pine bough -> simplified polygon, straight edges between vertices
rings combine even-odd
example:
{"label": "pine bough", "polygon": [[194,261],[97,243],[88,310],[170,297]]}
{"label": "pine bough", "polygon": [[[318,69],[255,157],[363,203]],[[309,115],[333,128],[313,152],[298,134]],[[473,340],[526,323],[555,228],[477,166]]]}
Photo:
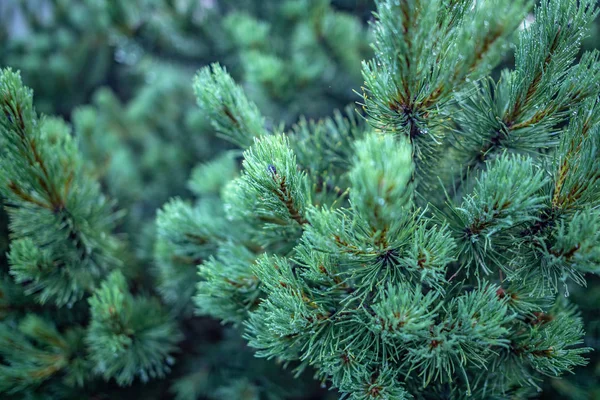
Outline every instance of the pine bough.
{"label": "pine bough", "polygon": [[[259,112],[221,66],[215,65],[200,70],[194,85],[199,102],[223,136],[244,148],[242,173],[232,181],[217,183],[219,174],[231,176],[231,161],[221,159],[198,168],[191,183],[201,198],[196,206],[174,199],[158,216],[161,250],[201,260],[195,303],[199,312],[239,326],[258,355],[294,364],[299,371],[312,365],[321,379],[350,399],[519,398],[536,392],[544,376],[557,376],[585,364],[582,321],[567,298],[570,285],[585,285],[585,274],[600,272],[600,104],[600,59],[596,51],[578,56],[581,42],[598,11],[593,0],[542,0],[533,12],[533,22],[520,25],[530,7],[529,1],[411,0],[379,0],[373,26],[375,58],[363,64],[363,121],[353,112],[317,122],[301,120],[289,133],[278,127],[269,130]],[[496,80],[489,76],[509,47],[513,32],[518,35],[514,69],[504,69]],[[191,293],[189,278],[177,283]]]}
{"label": "pine bough", "polygon": [[114,232],[119,213],[100,191],[100,186],[92,177],[65,122],[58,119],[38,117],[32,105],[32,91],[23,86],[19,74],[4,68],[0,73],[0,189],[10,220],[11,241],[9,254],[10,276],[1,275],[0,286],[0,392],[3,396],[47,398],[83,398],[96,377],[116,380],[119,385],[128,385],[137,377],[144,381],[165,375],[173,361],[172,355],[181,336],[175,323],[157,298],[130,293],[123,269],[125,247]]}

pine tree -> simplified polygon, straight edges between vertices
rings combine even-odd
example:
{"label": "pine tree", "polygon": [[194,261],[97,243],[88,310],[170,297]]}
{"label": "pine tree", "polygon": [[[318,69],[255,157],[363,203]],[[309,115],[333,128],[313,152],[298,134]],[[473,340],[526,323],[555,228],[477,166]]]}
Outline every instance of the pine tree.
{"label": "pine tree", "polygon": [[[0,51],[0,65],[7,66],[20,70],[26,81],[36,91],[36,106],[43,112],[67,117],[74,107],[85,102],[97,87],[119,76],[119,65],[114,58],[117,45],[115,38],[120,36],[130,28],[124,24],[119,27],[110,17],[110,7],[98,2],[86,0],[79,1],[65,0],[18,1],[8,0],[0,4],[0,40],[2,44]],[[123,81],[122,88],[126,86]]]}
{"label": "pine tree", "polygon": [[[169,251],[203,259],[195,300],[198,310],[241,328],[258,356],[295,364],[297,372],[313,366],[322,380],[350,399],[452,398],[525,398],[542,389],[544,377],[557,377],[586,363],[583,322],[575,306],[569,302],[569,293],[586,284],[586,275],[600,272],[599,204],[600,198],[598,106],[600,64],[597,51],[586,52],[577,60],[578,51],[598,10],[593,0],[542,0],[534,9],[533,22],[519,26],[529,7],[529,1],[378,0],[374,27],[374,60],[363,64],[363,122],[352,113],[317,122],[302,121],[289,131],[279,127],[268,129],[261,114],[221,66],[202,68],[194,85],[200,107],[211,115],[215,129],[243,149],[243,172],[229,183],[211,186],[220,171],[232,171],[227,158],[205,166],[193,177],[197,187],[219,190],[221,202],[205,197],[195,207],[174,201],[158,217]],[[504,69],[496,80],[488,76],[502,58],[514,31],[518,36],[514,69]]]}
{"label": "pine tree", "polygon": [[[77,171],[79,180],[53,170],[49,174],[75,205],[75,221],[54,221],[38,209],[32,209],[26,220],[11,217],[11,238],[9,242],[6,214],[0,216],[2,256],[11,242],[10,259],[0,258],[0,323],[5,334],[1,339],[0,365],[9,378],[0,390],[3,396],[41,398],[126,398],[143,394],[147,399],[173,395],[179,399],[242,397],[274,399],[309,396],[319,385],[295,380],[274,363],[254,358],[236,331],[221,328],[210,320],[192,317],[191,292],[179,292],[178,270],[169,268],[174,260],[157,245],[157,267],[151,267],[154,209],[172,195],[186,196],[186,178],[193,164],[228,146],[213,138],[200,110],[195,107],[190,83],[194,68],[214,59],[228,60],[262,107],[290,122],[301,112],[318,116],[349,102],[360,75],[358,61],[369,52],[366,32],[358,20],[322,1],[127,2],[123,3],[63,0],[46,0],[0,3],[0,39],[8,45],[0,48],[0,63],[20,69],[26,82],[34,87],[36,107],[72,120],[73,128],[59,119],[32,116],[32,125],[40,125],[40,138],[50,129],[66,146],[47,143],[46,163]],[[34,269],[36,260],[46,261],[54,276],[46,276]],[[326,94],[319,89],[327,78],[335,75],[339,78]],[[18,152],[5,160],[6,166],[25,161]],[[48,235],[20,245],[22,237],[31,233]],[[17,337],[28,355],[16,354],[13,338]],[[72,237],[69,229],[86,226],[81,238]],[[195,285],[195,268],[179,258],[192,273],[192,293]],[[41,337],[51,331],[60,347]],[[22,174],[4,182],[28,183]],[[263,75],[274,66],[288,73]],[[101,197],[99,210],[85,208]],[[47,364],[48,353],[64,355]],[[234,351],[237,356],[224,360],[221,354]],[[22,195],[31,196],[34,190],[27,185]],[[10,210],[16,207],[5,199],[3,204]],[[65,263],[65,268],[56,272],[53,267]],[[167,380],[160,378],[173,368]],[[72,108],[90,100],[90,105]],[[12,134],[9,127],[1,136]],[[18,231],[26,226],[26,235]]]}
{"label": "pine tree", "polygon": [[[371,38],[356,19],[339,9],[359,11],[366,20],[370,7],[366,1],[172,1],[114,2],[44,0],[0,4],[0,22],[21,14],[34,36],[15,36],[15,24],[0,26],[0,63],[19,68],[40,96],[39,107],[72,119],[72,123],[36,114],[31,92],[12,69],[0,69],[0,193],[5,211],[0,217],[0,396],[10,399],[82,398],[273,399],[307,398],[317,392],[312,377],[332,389],[330,398],[373,399],[508,398],[543,397],[593,398],[597,385],[598,334],[594,286],[600,269],[599,83],[598,51],[582,51],[597,11],[594,0],[541,0],[531,15],[528,0],[377,0]],[[376,56],[362,65],[364,85],[358,111],[350,107],[325,119],[312,120],[348,103],[370,39]],[[191,70],[218,59],[221,63],[201,68],[192,87],[200,108],[192,106]],[[98,57],[93,73],[84,65],[91,55]],[[514,66],[505,60],[515,38]],[[155,227],[151,221],[156,207],[174,195],[158,212]],[[214,129],[231,144],[224,144],[210,135]],[[71,114],[74,105],[93,101]]]}
{"label": "pine tree", "polygon": [[11,239],[9,255],[10,275],[2,275],[2,292],[5,314],[0,325],[0,392],[20,398],[25,395],[56,396],[62,398],[75,398],[98,374],[106,379],[114,378],[119,384],[129,384],[136,376],[146,381],[149,377],[162,376],[168,371],[180,335],[176,324],[156,298],[131,294],[122,271],[121,253],[125,250],[112,231],[119,216],[91,178],[71,136],[68,125],[58,119],[38,117],[32,105],[32,92],[23,86],[19,74],[5,68],[0,74],[0,96],[2,145],[0,186],[10,221]]}
{"label": "pine tree", "polygon": [[0,50],[0,63],[21,70],[25,80],[35,89],[38,106],[43,112],[67,117],[75,106],[88,102],[98,87],[108,85],[117,90],[120,98],[133,98],[139,88],[163,73],[155,64],[166,64],[175,68],[184,79],[200,66],[218,60],[232,68],[235,77],[243,81],[262,108],[279,115],[287,122],[294,122],[299,114],[317,116],[326,115],[335,106],[343,106],[354,99],[352,89],[360,82],[359,61],[370,54],[367,32],[359,20],[347,11],[365,12],[367,2],[361,0],[354,5],[343,4],[343,12],[326,0],[231,0],[181,1],[151,0],[124,2],[100,2],[92,0],[9,0],[0,4],[0,38],[5,44]]}

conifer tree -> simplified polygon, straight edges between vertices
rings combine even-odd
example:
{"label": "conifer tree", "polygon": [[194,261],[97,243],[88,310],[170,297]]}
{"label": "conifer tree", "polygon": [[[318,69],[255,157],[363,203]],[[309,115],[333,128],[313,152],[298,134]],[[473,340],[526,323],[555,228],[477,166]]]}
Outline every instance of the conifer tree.
{"label": "conifer tree", "polygon": [[[362,0],[176,1],[113,2],[46,0],[0,3],[0,22],[19,14],[36,38],[15,35],[14,24],[0,26],[0,63],[18,67],[41,96],[40,107],[68,118],[74,105],[93,100],[72,114],[72,123],[35,113],[32,93],[13,69],[0,69],[0,196],[5,212],[0,213],[0,397],[11,399],[83,398],[282,399],[313,398],[316,381],[332,389],[328,398],[371,399],[498,399],[538,397],[593,398],[598,389],[597,357],[590,348],[600,349],[595,290],[600,273],[599,54],[585,41],[598,10],[594,0],[540,0],[534,8],[529,0],[376,0],[372,28],[374,59],[362,63],[363,88],[359,111],[349,108],[314,122],[349,101],[369,36],[357,20],[341,10],[358,10],[366,20],[370,4]],[[201,68],[192,86],[199,108],[191,106],[190,71],[217,59],[222,63]],[[504,63],[515,38],[514,67]],[[174,195],[157,213],[155,226],[150,222],[157,206]],[[226,145],[209,135],[214,130],[231,143]],[[85,66],[92,53],[96,58],[93,71]],[[90,96],[103,82],[111,85]]]}
{"label": "conifer tree", "polygon": [[[139,269],[148,263],[137,257],[124,235],[117,232],[124,214],[101,191],[91,164],[83,159],[68,125],[62,120],[37,115],[32,104],[32,92],[22,84],[19,74],[5,68],[0,75],[1,120],[1,191],[10,222],[10,250],[0,272],[0,391],[3,398],[68,399],[129,398],[133,395],[159,399],[165,396],[187,399],[253,396],[257,399],[288,399],[314,390],[315,385],[294,382],[296,388],[282,388],[285,380],[291,381],[291,374],[282,374],[279,365],[253,358],[237,333],[223,332],[208,321],[194,321],[171,305],[162,303],[163,296],[156,295],[149,276],[140,275]],[[178,357],[179,369],[168,381],[163,379],[170,373]],[[198,337],[185,337],[191,333],[203,333],[200,343],[193,343]],[[223,361],[222,352],[235,352],[236,356]],[[211,343],[206,336],[211,330],[214,337]]]}
{"label": "conifer tree", "polygon": [[[10,391],[15,398],[26,396],[91,396],[126,397],[132,393],[154,399],[166,395],[184,399],[252,396],[273,399],[309,396],[318,385],[296,381],[292,390],[288,374],[274,363],[253,358],[236,331],[222,329],[206,319],[192,318],[190,304],[191,292],[179,293],[179,271],[166,267],[174,260],[157,245],[157,260],[169,261],[158,265],[154,275],[149,267],[153,233],[152,218],[156,207],[172,195],[185,195],[185,181],[192,164],[227,146],[212,138],[200,111],[194,105],[190,81],[194,69],[212,59],[228,60],[262,108],[292,122],[300,112],[319,116],[348,102],[359,78],[359,60],[368,52],[366,31],[357,19],[330,6],[328,1],[267,1],[179,2],[161,1],[124,3],[63,0],[28,1],[0,3],[0,39],[8,45],[0,48],[0,63],[21,69],[26,82],[34,86],[36,106],[72,120],[73,130],[58,119],[62,136],[74,136],[64,160],[78,159],[72,168],[81,172],[81,184],[97,182],[108,198],[117,199],[120,210],[114,218],[115,205],[106,199],[106,214],[112,215],[104,232],[117,247],[110,252],[115,259],[94,269],[82,264],[79,280],[90,287],[76,288],[69,274],[55,276],[56,296],[67,296],[66,305],[55,306],[50,299],[41,305],[40,288],[23,291],[33,284],[27,275],[17,282],[13,260],[0,259],[2,324],[8,328],[0,361],[10,373],[15,357],[10,340],[20,321],[28,317],[61,331],[74,329],[68,341],[77,340],[77,353],[87,364],[78,371],[77,383],[61,381],[71,366],[57,369],[38,381],[15,389],[9,381],[2,394]],[[136,344],[113,331],[126,324],[127,336],[132,329],[155,334],[154,325],[169,337],[154,354],[122,353],[120,348]],[[22,249],[20,255],[30,257],[46,245],[41,241]],[[110,316],[116,302],[123,302],[133,312]],[[188,257],[174,259],[192,270],[192,292],[195,284],[195,268]],[[28,221],[30,231],[45,231],[47,221]],[[338,79],[326,93],[321,91],[324,80],[336,75]],[[148,379],[164,376],[176,360],[175,370],[166,380]],[[285,75],[263,73],[272,68],[288,71]],[[235,351],[237,356],[224,361],[221,353]],[[8,234],[3,234],[0,250],[9,245]],[[78,108],[71,115],[72,107],[91,100],[92,104]],[[39,348],[36,337],[24,337]],[[139,321],[142,314],[149,314],[149,322]],[[77,198],[84,205],[92,196]],[[86,64],[96,56],[92,71]],[[235,165],[234,154],[226,157]],[[174,351],[174,342],[184,351]],[[52,148],[60,156],[66,151]],[[130,288],[131,296],[120,296]],[[111,88],[95,89],[107,83]],[[118,361],[108,357],[118,353]],[[40,278],[35,285],[47,284]],[[142,346],[155,346],[150,340]],[[76,385],[84,382],[86,391]]]}
{"label": "conifer tree", "polygon": [[359,19],[352,16],[351,11],[364,12],[367,1],[360,1],[355,5],[344,4],[343,11],[328,0],[204,0],[105,2],[90,0],[7,0],[0,5],[0,39],[5,45],[0,48],[0,63],[18,69],[36,92],[38,106],[42,111],[67,117],[75,106],[89,102],[96,89],[106,85],[111,86],[122,100],[134,97],[138,90],[164,73],[164,64],[173,67],[186,86],[198,67],[218,60],[231,67],[235,77],[243,81],[262,109],[281,116],[288,123],[295,121],[300,114],[316,116],[327,115],[333,107],[340,107],[353,100],[352,88],[360,83],[359,61],[369,56],[368,33]]}
{"label": "conifer tree", "polygon": [[0,323],[0,391],[4,396],[51,398],[79,398],[101,378],[126,385],[138,378],[144,381],[152,377],[163,376],[169,371],[180,335],[176,323],[156,298],[130,292],[124,273],[128,270],[122,261],[125,248],[113,231],[119,214],[108,199],[101,193],[98,183],[90,176],[87,165],[81,157],[67,124],[60,119],[39,117],[33,108],[31,91],[22,85],[20,74],[4,68],[0,73],[0,139],[2,143],[0,185],[10,223],[11,239],[8,257],[10,269],[2,272],[2,319]]}
{"label": "conifer tree", "polygon": [[[115,39],[130,28],[124,24],[117,26],[110,17],[109,7],[99,2],[84,0],[80,1],[64,0],[19,1],[7,0],[0,3],[0,64],[20,70],[29,86],[35,88],[37,108],[43,112],[67,117],[75,106],[84,103],[97,87],[116,78],[119,73],[117,63],[114,56],[117,46]],[[125,89],[125,81],[121,89]]]}
{"label": "conifer tree", "polygon": [[[592,0],[543,0],[534,8],[533,21],[518,28],[530,5],[527,1],[411,0],[378,0],[374,27],[374,60],[363,64],[363,122],[351,113],[318,122],[302,121],[287,133],[281,127],[269,128],[258,110],[222,67],[215,65],[200,70],[194,86],[200,107],[210,115],[216,130],[243,149],[243,172],[229,183],[213,186],[215,171],[232,170],[226,159],[205,166],[194,175],[195,187],[219,189],[222,204],[206,197],[194,207],[177,201],[166,206],[159,218],[167,251],[205,259],[208,251],[213,254],[199,266],[199,280],[195,302],[200,313],[211,315],[240,328],[258,356],[295,364],[297,372],[313,366],[321,379],[349,399],[450,398],[525,398],[542,389],[544,377],[557,377],[587,363],[582,321],[568,294],[600,270],[600,214],[599,115],[600,66],[597,50],[576,56],[598,9]],[[514,31],[518,33],[514,69],[504,69],[497,80],[488,76],[500,60]]]}

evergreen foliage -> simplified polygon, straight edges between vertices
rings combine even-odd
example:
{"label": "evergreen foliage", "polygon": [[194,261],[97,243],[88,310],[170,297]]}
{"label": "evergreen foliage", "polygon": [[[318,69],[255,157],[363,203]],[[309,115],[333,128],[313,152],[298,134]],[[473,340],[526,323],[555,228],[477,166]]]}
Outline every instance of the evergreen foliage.
{"label": "evergreen foliage", "polygon": [[[3,258],[9,246],[7,214],[1,213],[0,322],[5,332],[0,360],[4,373],[13,376],[0,391],[15,398],[113,398],[174,396],[183,399],[253,396],[257,398],[289,398],[314,393],[316,385],[295,380],[291,390],[290,376],[271,362],[255,359],[237,333],[191,314],[190,300],[196,285],[194,259],[173,257],[168,240],[154,248],[154,210],[172,195],[187,196],[186,179],[195,163],[229,147],[213,138],[201,111],[195,107],[190,81],[195,68],[217,59],[225,61],[262,107],[292,123],[300,113],[322,116],[352,100],[352,89],[360,78],[359,61],[369,53],[367,33],[360,20],[329,5],[329,1],[150,1],[125,3],[65,0],[8,1],[0,3],[0,64],[18,68],[35,91],[36,107],[71,120],[73,126],[54,118],[40,117],[33,134],[52,137],[46,162],[59,172],[49,174],[68,200],[74,221],[55,221],[53,213],[29,205],[27,221],[11,217],[11,222],[36,240],[28,242],[12,232],[10,260]],[[232,152],[212,169],[229,168],[224,181],[237,174],[236,155]],[[24,319],[31,319],[40,329],[60,335],[49,344],[31,328],[20,329]],[[190,184],[193,193],[216,194],[221,183]],[[35,360],[15,354],[13,338],[17,338],[34,353]],[[39,185],[36,175],[23,180],[21,175],[13,177],[17,183]],[[20,159],[21,154],[7,152],[6,165]],[[234,351],[237,356],[225,361],[221,354]],[[69,233],[81,229],[81,243]],[[157,255],[157,267],[150,267],[153,250]],[[187,284],[191,291],[179,293],[180,284]],[[40,261],[47,267],[45,272],[34,268]],[[115,296],[123,299],[125,306],[114,304]],[[7,199],[1,200],[11,210],[16,207]],[[207,244],[206,257],[217,248]],[[23,195],[36,197],[35,187]],[[61,355],[52,358],[39,352]],[[173,369],[167,379],[158,379]]]}
{"label": "evergreen foliage", "polygon": [[87,338],[92,358],[96,366],[96,370],[102,374],[105,379],[115,378],[120,385],[130,384],[137,375],[144,381],[157,376],[161,377],[170,370],[169,365],[175,361],[170,355],[176,350],[176,344],[181,338],[176,326],[157,300],[144,297],[134,297],[129,293],[124,276],[119,272],[113,272],[89,301],[90,305],[91,321]]}
{"label": "evergreen foliage", "polygon": [[[537,397],[585,399],[597,396],[599,337],[596,290],[600,271],[600,58],[588,37],[598,10],[595,0],[375,0],[267,0],[150,0],[126,2],[28,0],[0,4],[0,64],[12,66],[0,70],[0,317],[0,397],[10,399],[270,399],[520,399]],[[32,90],[23,85],[18,68],[36,92],[36,106],[66,119],[36,114]],[[359,110],[345,106],[355,99],[351,88],[359,89]],[[362,26],[373,12],[370,31]]]}
{"label": "evergreen foliage", "polygon": [[[352,89],[360,83],[359,62],[369,55],[368,34],[360,20],[347,12],[339,11],[326,0],[218,0],[184,0],[180,1],[154,0],[124,2],[100,2],[92,0],[8,0],[0,5],[0,40],[7,44],[0,49],[0,62],[22,71],[25,79],[35,89],[41,111],[68,116],[75,106],[88,102],[97,88],[107,84],[118,90],[121,97],[131,98],[146,81],[162,74],[155,63],[173,65],[188,85],[194,69],[218,60],[233,68],[235,77],[242,80],[262,109],[281,116],[288,123],[294,122],[299,115],[324,116],[333,108],[343,106],[354,100]],[[349,8],[365,7],[365,0]]]}
{"label": "evergreen foliage", "polygon": [[[129,384],[135,375],[142,377],[161,375],[167,370],[176,343],[180,338],[176,324],[156,299],[131,295],[120,269],[125,268],[120,255],[125,249],[113,232],[118,215],[102,193],[98,184],[90,175],[66,124],[56,119],[38,117],[32,104],[32,91],[23,86],[19,74],[5,68],[0,74],[0,127],[2,135],[1,188],[10,222],[11,238],[9,255],[10,273],[14,280],[3,276],[3,298],[8,298],[5,316],[0,324],[1,392],[18,397],[24,393],[34,393],[38,390],[49,399],[52,395],[62,398],[74,396],[100,373],[106,380],[114,378],[121,384]],[[39,309],[39,315],[26,311]]]}
{"label": "evergreen foliage", "polygon": [[91,291],[106,272],[119,266],[117,240],[110,234],[115,218],[110,209],[110,205],[100,193],[98,185],[84,173],[82,160],[71,138],[67,125],[59,120],[47,119],[39,120],[32,105],[32,93],[22,85],[19,75],[7,70],[2,73],[1,85],[3,118],[0,123],[3,131],[2,190],[11,223],[12,239],[9,257],[11,272],[17,283],[26,284],[27,293],[35,294],[42,304],[51,301],[61,306],[80,300],[86,291]]}
{"label": "evergreen foliage", "polygon": [[[524,398],[542,389],[544,377],[556,377],[586,363],[583,322],[568,293],[586,282],[586,274],[598,273],[598,139],[598,63],[596,50],[576,56],[597,10],[594,1],[542,1],[534,8],[534,21],[519,29],[514,69],[504,69],[497,80],[488,76],[508,48],[507,43],[528,10],[528,2],[414,1],[377,0],[374,61],[363,63],[365,122],[356,130],[352,115],[342,123],[334,120],[300,124],[289,131],[265,126],[262,117],[218,65],[201,70],[194,84],[199,103],[222,135],[244,148],[242,174],[221,188],[224,216],[218,220],[198,214],[204,232],[216,226],[218,234],[204,239],[217,245],[217,252],[199,267],[200,280],[195,302],[199,311],[241,327],[258,356],[295,364],[298,372],[309,366],[316,368],[318,376],[347,398]],[[344,155],[329,163],[310,160],[316,156]]]}

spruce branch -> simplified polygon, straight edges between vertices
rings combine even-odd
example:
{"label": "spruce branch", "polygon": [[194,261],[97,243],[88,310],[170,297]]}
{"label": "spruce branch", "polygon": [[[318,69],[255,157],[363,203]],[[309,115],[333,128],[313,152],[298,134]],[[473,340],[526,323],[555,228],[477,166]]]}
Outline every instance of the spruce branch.
{"label": "spruce branch", "polygon": [[262,284],[248,266],[255,262],[255,254],[241,246],[234,246],[230,243],[220,247],[217,255],[206,261],[198,267],[198,274],[200,278],[194,300],[199,312],[234,324],[241,324],[248,316],[249,312],[255,310],[263,297]]}
{"label": "spruce branch", "polygon": [[157,239],[155,246],[154,257],[156,263],[158,290],[165,302],[171,306],[177,311],[188,312],[191,305],[191,299],[194,293],[197,280],[197,267],[219,248],[217,244],[224,226],[224,220],[212,203],[207,203],[194,207],[180,199],[173,199],[158,211],[156,223]]}
{"label": "spruce branch", "polygon": [[[313,204],[333,204],[346,201],[347,193],[343,188],[348,187],[348,167],[352,161],[354,143],[370,132],[369,127],[353,108],[349,106],[343,111],[334,111],[333,117],[315,121],[303,118],[291,128],[289,135],[290,145],[296,155],[298,166],[312,178]],[[319,151],[320,157],[314,157],[314,151]]]}
{"label": "spruce branch", "polygon": [[[195,301],[200,314],[214,316],[241,328],[257,356],[296,366],[298,373],[312,366],[321,382],[328,382],[346,399],[403,398],[500,398],[529,395],[537,389],[544,375],[558,376],[585,362],[581,322],[573,308],[557,296],[568,292],[572,282],[585,286],[585,274],[598,272],[596,150],[598,52],[588,52],[575,62],[581,38],[597,11],[591,1],[543,0],[535,10],[535,22],[521,29],[515,71],[504,70],[497,82],[488,76],[507,48],[507,44],[528,9],[530,2],[447,0],[428,2],[379,0],[374,25],[376,59],[363,64],[365,126],[339,114],[320,122],[302,120],[288,133],[262,134],[245,150],[242,175],[220,187],[226,223],[214,237],[219,250],[201,264]],[[461,187],[446,187],[455,171],[459,173]],[[232,82],[215,82],[231,91]],[[210,217],[191,216],[212,225]],[[233,122],[221,113],[215,120]]]}
{"label": "spruce branch", "polygon": [[600,213],[598,209],[591,210],[589,209],[581,212],[577,212],[568,222],[562,222],[556,229],[554,245],[548,250],[545,256],[549,265],[560,264],[564,269],[573,268],[582,273],[600,273],[599,267],[600,265],[600,235],[598,227],[600,226]]}
{"label": "spruce branch", "polygon": [[565,286],[571,280],[581,285],[585,285],[584,273],[589,272],[596,273],[595,260],[596,246],[587,239],[595,240],[592,232],[597,224],[595,211],[598,187],[596,176],[597,170],[595,153],[598,147],[596,143],[600,137],[594,125],[598,117],[596,99],[590,99],[578,107],[572,114],[570,122],[561,133],[561,144],[556,150],[551,168],[551,183],[544,191],[546,200],[534,223],[527,226],[518,234],[525,245],[519,252],[522,257],[516,259],[509,268],[515,279],[526,278],[532,285],[535,292],[556,291],[560,282]]}
{"label": "spruce branch", "polygon": [[485,272],[489,274],[492,270],[490,263],[500,266],[504,264],[504,260],[501,255],[504,250],[501,246],[510,238],[510,230],[537,219],[538,213],[542,210],[545,197],[540,190],[549,182],[543,172],[535,166],[531,158],[504,155],[477,179],[472,193],[466,196],[462,205],[453,209],[455,221],[454,229],[462,247],[460,253],[466,255],[468,262],[473,262]]}
{"label": "spruce branch", "polygon": [[355,143],[354,165],[349,174],[349,180],[352,188],[350,192],[350,201],[357,218],[363,218],[374,230],[379,232],[381,242],[386,244],[388,231],[393,237],[396,233],[393,225],[399,218],[399,214],[410,208],[412,193],[409,183],[412,177],[413,167],[411,147],[406,139],[402,138],[397,141],[390,135],[381,135],[373,134]]}
{"label": "spruce branch", "polygon": [[553,208],[567,212],[588,207],[595,207],[599,204],[600,186],[600,166],[598,160],[598,150],[600,146],[600,132],[597,125],[600,120],[600,110],[596,99],[590,99],[572,112],[574,117],[567,128],[563,131],[559,148],[556,153],[555,162],[554,178],[555,184],[553,189],[552,204]]}
{"label": "spruce branch", "polygon": [[279,229],[290,230],[303,229],[309,222],[306,217],[306,209],[311,203],[311,196],[307,176],[298,169],[295,156],[290,147],[287,137],[283,135],[274,135],[254,140],[255,144],[244,153],[243,172],[241,177],[234,181],[237,187],[236,192],[239,197],[236,204],[232,204],[229,208],[231,216],[249,217],[257,219],[267,228],[275,231]]}
{"label": "spruce branch", "polygon": [[11,327],[6,324],[0,325],[0,353],[4,361],[0,367],[0,392],[8,394],[17,394],[30,389],[36,388],[53,378],[59,378],[65,385],[81,388],[88,379],[91,369],[91,363],[84,358],[83,328],[76,326],[64,332],[59,332],[55,326],[39,316],[29,315],[19,322],[18,326]]}
{"label": "spruce branch", "polygon": [[[554,377],[563,371],[570,371],[574,366],[582,365],[585,361],[581,355],[591,350],[581,346],[583,324],[575,308],[559,298],[554,306],[546,313],[538,313],[532,318],[521,324],[521,329],[515,329],[511,342],[510,352],[514,362],[527,365],[537,372]],[[531,374],[526,374],[519,379],[532,379]],[[559,335],[561,337],[560,341],[556,340]],[[561,318],[557,318],[559,314]]]}

